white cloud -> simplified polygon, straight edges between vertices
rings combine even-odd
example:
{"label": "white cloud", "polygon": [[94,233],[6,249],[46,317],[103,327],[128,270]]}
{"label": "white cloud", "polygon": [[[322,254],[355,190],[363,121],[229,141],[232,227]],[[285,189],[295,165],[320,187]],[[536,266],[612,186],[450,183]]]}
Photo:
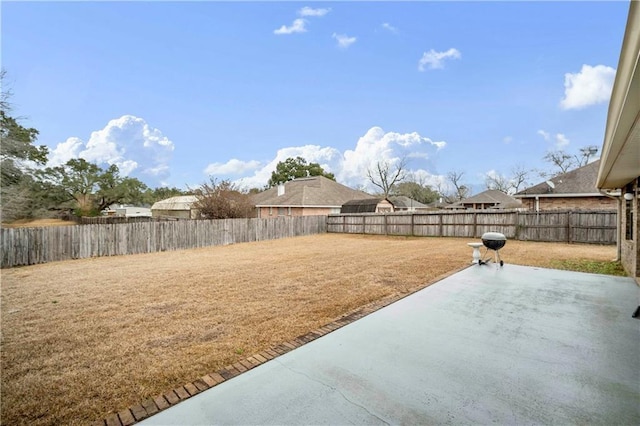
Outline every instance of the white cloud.
{"label": "white cloud", "polygon": [[538,130],[537,133],[543,137],[545,141],[549,141],[550,139],[550,134],[547,132],[543,130]]}
{"label": "white cloud", "polygon": [[555,135],[555,145],[557,149],[561,149],[568,145],[569,145],[570,141],[569,140],[564,134],[560,133],[559,133]]}
{"label": "white cloud", "polygon": [[381,25],[381,27],[384,29],[389,31],[393,33],[397,33],[398,32],[397,28],[386,22]]}
{"label": "white cloud", "polygon": [[418,69],[421,71],[425,71],[426,68],[433,69],[439,69],[444,68],[444,60],[449,59],[461,59],[461,54],[456,48],[451,48],[444,52],[438,52],[432,49],[428,52],[424,52],[422,57],[419,61]]}
{"label": "white cloud", "polygon": [[503,142],[506,144],[511,144],[509,143],[513,142],[513,138],[511,136],[507,136],[503,138]]}
{"label": "white cloud", "polygon": [[561,108],[566,110],[571,109],[581,109],[595,104],[608,102],[610,97],[616,72],[616,70],[610,67],[602,65],[597,65],[594,67],[584,64],[579,73],[566,73],[564,82],[565,90],[565,95],[560,104]]}
{"label": "white cloud", "polygon": [[331,8],[322,8],[314,9],[310,7],[304,7],[298,11],[298,15],[303,17],[308,16],[317,17],[321,17],[325,15],[331,11]]}
{"label": "white cloud", "polygon": [[541,135],[545,141],[549,142],[553,142],[555,146],[554,147],[555,149],[560,150],[570,144],[570,140],[562,133],[557,133],[553,135],[546,131],[541,129],[537,131],[537,134]]}
{"label": "white cloud", "polygon": [[156,185],[162,180],[169,176],[169,164],[174,148],[173,142],[163,135],[161,131],[148,125],[144,119],[130,115],[125,115],[119,118],[109,121],[103,129],[92,132],[86,145],[80,138],[71,137],[57,145],[51,152],[48,166],[55,166],[65,163],[72,158],[83,158],[102,167],[113,164],[117,165],[122,176],[131,176],[139,178],[149,185]]}
{"label": "white cloud", "polygon": [[336,39],[340,48],[344,48],[344,49],[348,48],[351,44],[355,43],[357,39],[356,37],[350,37],[346,35],[342,34],[333,33],[332,38]]}
{"label": "white cloud", "polygon": [[74,137],[70,137],[64,142],[59,143],[51,152],[47,166],[53,167],[61,165],[72,159],[77,157],[84,147],[84,144],[80,138]]}
{"label": "white cloud", "polygon": [[415,132],[411,133],[404,133],[386,132],[379,127],[372,127],[357,142],[354,149],[343,152],[331,147],[322,147],[318,145],[307,145],[280,149],[274,158],[255,171],[253,175],[236,180],[237,184],[248,188],[265,186],[278,162],[283,161],[290,157],[301,156],[309,162],[319,163],[325,170],[334,174],[338,182],[355,188],[362,187],[374,190],[367,177],[367,171],[375,166],[378,161],[384,161],[391,165],[399,163],[402,158],[407,158],[409,171],[415,176],[421,178],[425,183],[434,185],[444,182],[444,178],[430,173],[425,169],[427,160],[435,153],[446,146],[446,141],[433,141]]}
{"label": "white cloud", "polygon": [[218,162],[210,164],[205,168],[204,172],[208,175],[241,175],[251,171],[255,170],[260,166],[260,162],[255,160],[249,161],[243,161],[236,159],[232,159],[225,163],[218,163]]}
{"label": "white cloud", "polygon": [[287,35],[297,33],[303,33],[307,31],[305,26],[307,21],[304,19],[299,18],[294,20],[291,26],[287,26],[283,25],[278,29],[274,30],[273,33],[277,35]]}

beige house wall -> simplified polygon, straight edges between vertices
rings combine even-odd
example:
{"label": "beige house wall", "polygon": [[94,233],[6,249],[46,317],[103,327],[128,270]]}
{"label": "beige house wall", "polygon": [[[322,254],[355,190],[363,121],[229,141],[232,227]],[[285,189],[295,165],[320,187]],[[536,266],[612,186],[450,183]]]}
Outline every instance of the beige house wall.
{"label": "beige house wall", "polygon": [[169,217],[183,219],[194,219],[196,216],[196,212],[189,210],[161,210],[155,209],[151,212],[153,217]]}
{"label": "beige house wall", "polygon": [[[258,217],[262,218],[266,218],[282,216],[307,216],[328,215],[333,213],[332,208],[320,207],[277,207],[262,207],[258,208]],[[339,213],[339,208],[336,212]]]}
{"label": "beige house wall", "polygon": [[387,200],[382,200],[377,204],[376,209],[376,213],[383,213],[387,212],[389,213],[394,211],[394,207],[392,203]]}
{"label": "beige house wall", "polygon": [[[617,201],[610,197],[603,196],[601,197],[539,197],[539,211],[552,210],[617,210]],[[521,198],[523,205],[527,210],[536,211],[536,202],[535,198]]]}

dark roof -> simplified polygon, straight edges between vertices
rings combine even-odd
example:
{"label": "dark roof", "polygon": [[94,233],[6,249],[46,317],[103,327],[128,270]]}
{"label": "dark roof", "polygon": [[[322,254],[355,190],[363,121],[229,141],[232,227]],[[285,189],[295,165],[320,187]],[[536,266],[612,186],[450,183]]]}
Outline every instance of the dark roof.
{"label": "dark roof", "polygon": [[462,207],[473,204],[495,204],[495,208],[505,209],[523,207],[520,201],[499,190],[487,190],[485,191],[447,206],[445,208],[455,208]]}
{"label": "dark roof", "polygon": [[385,198],[369,198],[367,199],[361,199],[351,200],[344,203],[341,208],[341,213],[375,213],[377,206]]}
{"label": "dark roof", "polygon": [[514,195],[518,198],[536,195],[561,194],[573,195],[580,194],[591,196],[600,193],[596,186],[596,182],[600,163],[599,159],[594,162],[549,179],[553,184],[555,188],[551,188],[546,181],[525,189]]}
{"label": "dark roof", "polygon": [[277,186],[252,196],[252,199],[256,206],[283,206],[302,207],[306,206],[335,207],[340,207],[346,202],[355,199],[373,198],[373,196],[340,184],[323,176],[315,176],[311,177],[300,178],[284,183],[284,194],[279,196]]}

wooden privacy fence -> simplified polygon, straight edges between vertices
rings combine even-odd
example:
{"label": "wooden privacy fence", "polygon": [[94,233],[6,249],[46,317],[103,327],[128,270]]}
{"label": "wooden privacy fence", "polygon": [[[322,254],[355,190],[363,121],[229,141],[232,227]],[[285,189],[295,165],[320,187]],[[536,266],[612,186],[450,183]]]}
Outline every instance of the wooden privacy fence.
{"label": "wooden privacy fence", "polygon": [[0,252],[2,268],[64,260],[94,257],[158,252],[230,244],[244,242],[268,240],[326,232],[326,216],[291,217],[212,220],[185,220],[165,222],[148,221],[119,224],[74,225],[66,226],[31,228],[0,228]]}
{"label": "wooden privacy fence", "polygon": [[501,232],[509,239],[535,241],[605,244],[616,244],[617,215],[616,211],[556,211],[534,212],[502,211],[479,211],[369,214],[353,214],[329,215],[327,221],[327,232],[390,235],[480,238],[484,232]]}

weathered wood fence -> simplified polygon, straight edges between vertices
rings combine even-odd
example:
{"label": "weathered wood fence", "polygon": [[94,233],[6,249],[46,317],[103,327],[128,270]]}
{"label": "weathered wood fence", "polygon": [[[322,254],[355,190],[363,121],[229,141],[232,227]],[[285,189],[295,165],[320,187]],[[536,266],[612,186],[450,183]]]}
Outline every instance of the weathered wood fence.
{"label": "weathered wood fence", "polygon": [[291,217],[212,220],[186,220],[163,222],[149,221],[118,224],[98,224],[32,228],[0,228],[0,250],[1,268],[92,257],[146,253],[276,239],[296,236],[326,233],[326,216]]}
{"label": "weathered wood fence", "polygon": [[368,214],[352,214],[330,215],[327,220],[327,232],[336,233],[350,233],[367,234],[480,238],[484,232],[501,232],[509,239],[556,242],[606,244],[616,244],[617,211],[547,211],[543,212],[493,211],[477,211]]}

